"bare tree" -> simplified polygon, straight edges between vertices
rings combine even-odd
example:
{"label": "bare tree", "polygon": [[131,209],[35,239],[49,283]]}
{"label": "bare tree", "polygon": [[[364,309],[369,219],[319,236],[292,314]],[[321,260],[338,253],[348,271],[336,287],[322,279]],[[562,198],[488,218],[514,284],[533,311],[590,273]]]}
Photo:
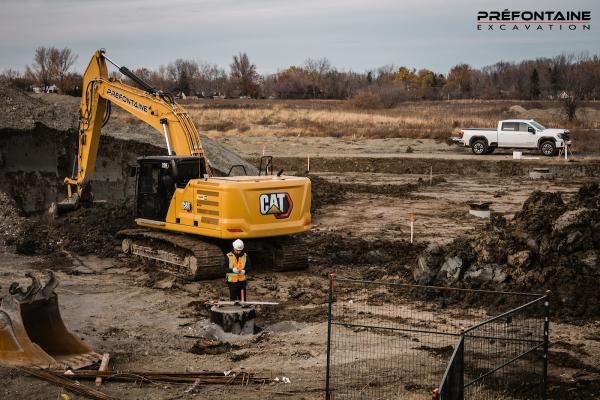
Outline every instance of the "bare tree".
{"label": "bare tree", "polygon": [[65,47],[65,48],[59,50],[52,48],[51,51],[51,59],[53,59],[52,53],[58,53],[55,57],[56,61],[52,63],[52,68],[55,72],[59,83],[59,87],[62,93],[65,89],[65,79],[70,69],[78,58],[78,55],[73,53],[71,49]]}
{"label": "bare tree", "polygon": [[8,68],[10,69],[6,69],[0,73],[0,82],[14,86],[25,90],[32,87],[30,86],[35,82],[30,75],[24,74],[17,70],[12,69]]}
{"label": "bare tree", "polygon": [[258,92],[259,80],[259,76],[256,70],[256,66],[251,63],[246,53],[239,53],[239,55],[233,57],[233,61],[230,67],[230,74],[240,92],[240,95],[247,96],[256,96]]}
{"label": "bare tree", "polygon": [[332,72],[331,62],[326,58],[314,59],[310,58],[304,61],[304,69],[308,76],[310,88],[311,93],[313,98],[316,98],[318,94],[322,93],[322,88],[324,83],[324,79],[327,73]]}
{"label": "bare tree", "polygon": [[12,82],[18,79],[22,78],[22,76],[21,72],[10,68],[3,70],[0,74],[0,81],[3,82],[8,82],[6,83]]}
{"label": "bare tree", "polygon": [[199,67],[200,73],[198,83],[200,92],[204,96],[208,96],[221,95],[225,88],[227,77],[225,70],[221,68],[217,64],[201,63]]}
{"label": "bare tree", "polygon": [[197,61],[178,59],[173,62],[168,64],[167,68],[167,72],[169,76],[176,84],[175,90],[180,91],[189,95],[195,88],[196,81],[199,75],[199,67]]}
{"label": "bare tree", "polygon": [[44,91],[50,86],[51,80],[51,74],[49,56],[49,50],[45,47],[39,47],[35,49],[34,59],[34,63],[30,66],[26,66],[26,73],[36,80],[37,82],[41,84]]}
{"label": "bare tree", "polygon": [[72,50],[68,48],[59,49],[55,47],[39,47],[35,50],[34,59],[34,63],[30,66],[26,66],[26,74],[32,77],[43,86],[43,90],[47,90],[50,85],[56,80],[61,91],[64,91],[64,82],[69,70],[75,62],[78,56],[72,52]]}

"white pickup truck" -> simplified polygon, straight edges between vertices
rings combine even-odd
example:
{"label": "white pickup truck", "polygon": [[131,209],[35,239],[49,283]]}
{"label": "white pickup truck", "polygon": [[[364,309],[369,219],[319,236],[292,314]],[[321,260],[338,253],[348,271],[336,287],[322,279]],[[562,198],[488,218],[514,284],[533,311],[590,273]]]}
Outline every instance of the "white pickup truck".
{"label": "white pickup truck", "polygon": [[569,130],[563,129],[550,129],[533,120],[526,120],[516,119],[512,120],[500,120],[496,129],[478,128],[461,129],[459,137],[450,138],[455,142],[471,148],[473,153],[478,155],[491,154],[497,148],[538,149],[544,156],[551,156],[555,155],[558,149],[570,144],[570,134]]}

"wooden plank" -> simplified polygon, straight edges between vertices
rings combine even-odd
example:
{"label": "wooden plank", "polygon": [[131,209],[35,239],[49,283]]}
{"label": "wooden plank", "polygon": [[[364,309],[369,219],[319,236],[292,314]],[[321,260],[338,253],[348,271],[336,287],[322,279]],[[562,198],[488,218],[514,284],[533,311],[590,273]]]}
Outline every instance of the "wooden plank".
{"label": "wooden plank", "polygon": [[[99,369],[102,372],[107,370],[109,362],[110,357],[109,353],[104,353],[102,357],[102,360]],[[100,387],[102,383],[102,376],[97,376],[95,382],[96,387]]]}

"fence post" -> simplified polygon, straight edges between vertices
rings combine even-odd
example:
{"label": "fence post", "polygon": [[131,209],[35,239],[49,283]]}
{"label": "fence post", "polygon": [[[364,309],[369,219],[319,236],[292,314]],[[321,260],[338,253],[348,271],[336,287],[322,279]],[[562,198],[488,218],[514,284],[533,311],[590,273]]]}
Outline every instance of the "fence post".
{"label": "fence post", "polygon": [[542,399],[545,400],[547,399],[548,368],[549,344],[549,320],[550,316],[549,301],[550,292],[549,289],[546,293],[546,297],[544,301],[544,326],[543,330],[544,334],[544,342],[543,349],[544,353],[543,357],[542,390]]}
{"label": "fence post", "polygon": [[466,344],[465,335],[465,329],[461,326],[460,333],[460,337],[458,353],[457,352],[459,362],[458,375],[458,381],[456,385],[457,392],[452,395],[450,399],[464,400],[464,387],[465,379],[464,381],[465,365],[465,348]]}
{"label": "fence post", "polygon": [[331,351],[331,333],[332,311],[333,296],[335,275],[333,272],[330,276],[329,286],[328,303],[328,316],[327,339],[326,369],[325,400],[332,400],[330,384],[330,373]]}

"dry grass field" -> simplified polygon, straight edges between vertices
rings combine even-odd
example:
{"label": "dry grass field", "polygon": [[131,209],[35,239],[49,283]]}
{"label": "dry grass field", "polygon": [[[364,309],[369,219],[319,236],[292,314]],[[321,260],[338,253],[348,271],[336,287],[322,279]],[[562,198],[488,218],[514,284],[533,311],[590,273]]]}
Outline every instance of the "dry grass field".
{"label": "dry grass field", "polygon": [[386,138],[445,139],[454,134],[462,127],[494,127],[499,119],[514,118],[533,118],[549,127],[566,127],[571,129],[578,149],[582,151],[600,151],[600,102],[592,102],[580,105],[576,121],[567,122],[560,102],[507,100],[501,101],[464,100],[407,102],[395,108],[371,110],[359,109],[344,101],[308,100],[205,100],[190,99],[181,101],[202,132],[232,135],[255,136],[278,136],[329,137],[363,139]]}

